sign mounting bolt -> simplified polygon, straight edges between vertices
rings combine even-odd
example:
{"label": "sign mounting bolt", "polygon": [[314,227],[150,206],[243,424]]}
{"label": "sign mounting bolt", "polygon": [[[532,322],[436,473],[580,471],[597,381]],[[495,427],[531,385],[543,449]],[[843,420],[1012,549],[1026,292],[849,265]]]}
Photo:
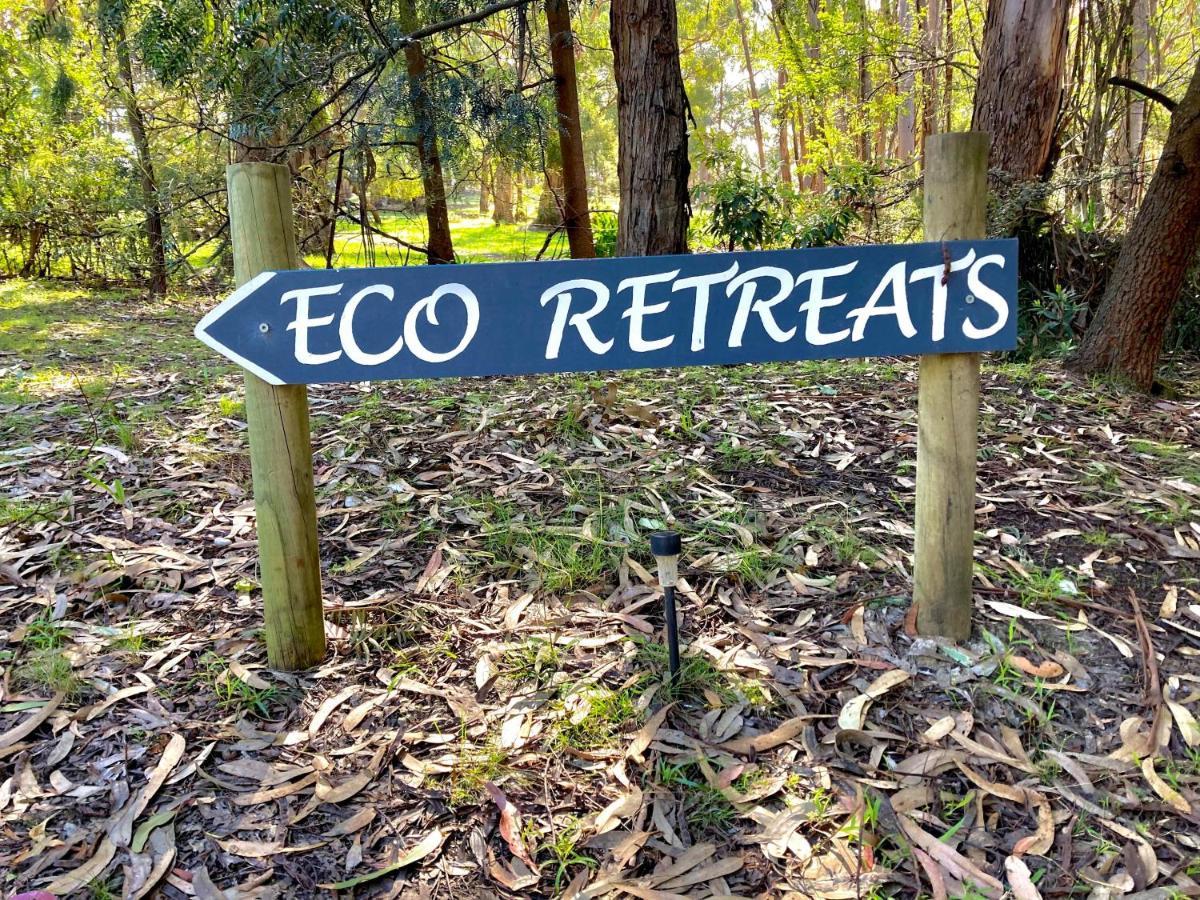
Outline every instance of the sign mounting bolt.
{"label": "sign mounting bolt", "polygon": [[270,327],[268,323],[264,322],[259,324],[259,329],[260,333],[266,334],[270,331]]}

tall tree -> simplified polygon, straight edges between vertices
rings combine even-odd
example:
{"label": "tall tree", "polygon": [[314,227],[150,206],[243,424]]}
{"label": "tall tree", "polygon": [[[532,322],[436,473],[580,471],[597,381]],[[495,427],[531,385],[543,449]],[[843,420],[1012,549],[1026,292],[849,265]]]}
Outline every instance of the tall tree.
{"label": "tall tree", "polygon": [[563,186],[562,221],[566,230],[572,258],[593,258],[595,254],[588,204],[586,165],[582,135],[575,58],[575,43],[571,25],[568,0],[544,0],[550,40],[551,61],[555,84],[558,141],[562,160]]}
{"label": "tall tree", "polygon": [[676,7],[674,0],[611,0],[610,31],[618,103],[618,174],[620,197],[617,255],[655,255],[687,252],[687,227],[689,222],[687,103],[680,66]]}
{"label": "tall tree", "polygon": [[[448,216],[448,210],[434,114],[434,104],[429,89],[426,58],[421,41],[410,41],[403,49],[409,81],[409,95],[422,180],[428,233],[427,258],[430,264],[451,263],[455,261]],[[401,0],[400,24],[409,34],[417,31],[417,18],[414,0]]]}
{"label": "tall tree", "polygon": [[940,0],[925,0],[926,6],[925,26],[923,40],[925,59],[922,69],[922,89],[923,96],[921,137],[923,142],[924,138],[938,130],[938,110],[939,106],[938,85],[938,68],[941,62],[941,7]]}
{"label": "tall tree", "polygon": [[1081,371],[1096,374],[1116,374],[1143,391],[1151,388],[1169,321],[1190,267],[1200,246],[1200,63],[1182,100],[1174,107],[1162,153],[1144,199],[1129,230],[1101,302],[1081,344],[1076,362]]}
{"label": "tall tree", "polygon": [[791,118],[789,105],[786,94],[787,86],[787,75],[786,70],[781,64],[777,70],[777,98],[776,102],[777,138],[779,157],[779,178],[782,184],[790,186],[792,182],[791,165],[791,156],[789,147],[788,130]]}
{"label": "tall tree", "polygon": [[748,88],[751,100],[751,111],[753,120],[757,153],[760,171],[766,172],[766,163],[764,139],[761,119],[760,100],[757,86],[750,41],[743,10],[741,0],[733,0],[734,7],[748,80]]}
{"label": "tall tree", "polygon": [[898,22],[901,46],[898,62],[900,67],[898,86],[900,104],[897,114],[897,154],[901,160],[909,160],[915,151],[916,143],[915,90],[915,78],[913,56],[909,45],[912,38],[912,0],[898,0]]}
{"label": "tall tree", "polygon": [[[1036,179],[1048,174],[1062,94],[1071,0],[989,0],[985,24],[981,64],[975,95],[972,128],[992,135],[990,165],[1019,180]],[[938,0],[930,0],[931,13]]]}
{"label": "tall tree", "polygon": [[164,296],[167,291],[167,267],[165,251],[163,213],[145,116],[137,92],[124,15],[114,17],[108,22],[107,37],[115,57],[119,90],[134,149],[144,217],[144,229],[150,254],[149,291],[152,296]]}

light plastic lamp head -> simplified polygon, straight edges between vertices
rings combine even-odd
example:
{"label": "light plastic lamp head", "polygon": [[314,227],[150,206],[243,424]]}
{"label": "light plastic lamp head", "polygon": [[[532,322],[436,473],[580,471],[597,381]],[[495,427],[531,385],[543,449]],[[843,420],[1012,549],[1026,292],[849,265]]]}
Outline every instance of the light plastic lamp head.
{"label": "light plastic lamp head", "polygon": [[678,580],[678,562],[681,550],[681,542],[680,537],[677,533],[669,531],[654,532],[650,537],[650,549],[656,560],[660,585],[664,587],[674,587]]}

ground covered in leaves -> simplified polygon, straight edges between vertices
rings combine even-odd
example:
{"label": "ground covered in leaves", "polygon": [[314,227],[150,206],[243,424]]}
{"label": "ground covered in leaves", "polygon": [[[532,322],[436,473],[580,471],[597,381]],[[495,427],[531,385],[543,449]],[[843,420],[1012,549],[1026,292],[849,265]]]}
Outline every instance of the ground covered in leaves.
{"label": "ground covered in leaves", "polygon": [[[329,655],[324,666],[296,676],[265,668],[245,428],[238,376],[189,337],[204,298],[148,306],[129,296],[10,281],[0,291],[0,894],[43,889],[57,896],[276,897],[926,897],[1197,896],[1200,886],[1200,368],[1176,362],[1181,399],[1145,399],[1079,380],[1052,364],[989,363],[984,370],[974,638],[961,647],[915,638],[908,623],[915,453],[915,364],[888,360],[623,374],[612,378],[524,378],[315,388],[311,394]],[[660,603],[645,538],[666,523],[683,533],[684,677],[665,682]]]}

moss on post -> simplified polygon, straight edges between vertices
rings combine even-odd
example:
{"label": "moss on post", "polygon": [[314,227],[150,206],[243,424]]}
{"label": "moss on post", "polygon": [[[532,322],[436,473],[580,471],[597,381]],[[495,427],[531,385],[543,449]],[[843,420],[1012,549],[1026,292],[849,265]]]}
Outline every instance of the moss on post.
{"label": "moss on post", "polygon": [[[325,647],[307,389],[302,385],[274,386],[246,371],[246,409],[253,480],[268,659],[271,666],[285,671],[312,667],[324,657]],[[227,168],[228,204],[235,279],[239,286],[262,272],[298,268],[298,261],[291,205],[289,170],[284,166],[259,162],[233,164]]]}
{"label": "moss on post", "polygon": [[[921,357],[919,375],[914,580],[917,631],[922,635],[941,636],[958,641],[968,639],[971,627],[977,428],[980,393],[980,354],[934,354]],[[985,238],[989,136],[978,132],[931,135],[927,142],[924,199],[924,228],[927,241]]]}

